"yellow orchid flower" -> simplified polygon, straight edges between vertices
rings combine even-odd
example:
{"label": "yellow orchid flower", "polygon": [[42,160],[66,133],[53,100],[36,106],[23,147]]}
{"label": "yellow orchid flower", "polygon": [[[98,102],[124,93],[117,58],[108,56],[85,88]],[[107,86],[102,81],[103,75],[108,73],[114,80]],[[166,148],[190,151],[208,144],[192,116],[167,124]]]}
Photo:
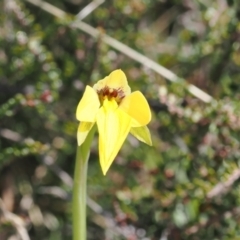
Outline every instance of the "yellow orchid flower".
{"label": "yellow orchid flower", "polygon": [[134,135],[138,139],[152,146],[150,133],[146,125],[151,121],[151,112],[147,101],[140,91],[136,91],[131,93],[131,89],[128,85],[127,78],[122,70],[115,70],[108,76],[103,79],[98,81],[93,87],[87,86],[82,98],[77,106],[76,117],[80,122],[77,133],[77,139],[79,147],[84,142],[89,132],[96,122],[99,133],[99,148],[100,164],[104,175],[105,175],[121,147],[129,132]]}

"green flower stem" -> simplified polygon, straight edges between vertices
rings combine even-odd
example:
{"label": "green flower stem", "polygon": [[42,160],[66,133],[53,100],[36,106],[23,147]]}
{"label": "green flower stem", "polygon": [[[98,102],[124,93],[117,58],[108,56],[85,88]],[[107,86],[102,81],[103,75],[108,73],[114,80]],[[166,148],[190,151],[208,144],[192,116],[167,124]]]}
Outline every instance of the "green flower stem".
{"label": "green flower stem", "polygon": [[73,240],[85,240],[87,239],[86,228],[86,194],[87,186],[86,188],[87,177],[87,173],[88,161],[90,153],[90,149],[96,127],[94,126],[89,133],[86,139],[82,145],[77,147],[76,161],[75,166],[74,176],[73,195],[73,206],[72,210],[73,218]]}

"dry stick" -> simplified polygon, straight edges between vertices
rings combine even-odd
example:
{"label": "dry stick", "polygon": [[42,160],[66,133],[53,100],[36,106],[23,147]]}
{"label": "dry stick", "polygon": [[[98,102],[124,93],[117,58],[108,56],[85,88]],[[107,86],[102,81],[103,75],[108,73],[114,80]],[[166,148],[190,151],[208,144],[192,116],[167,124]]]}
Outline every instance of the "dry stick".
{"label": "dry stick", "polygon": [[91,13],[98,7],[103,3],[106,1],[104,0],[95,0],[91,2],[80,11],[76,16],[79,21],[81,21],[85,18]]}
{"label": "dry stick", "polygon": [[207,197],[209,199],[211,199],[219,195],[227,193],[231,188],[231,187],[234,183],[235,182],[240,178],[240,169],[235,169],[228,179],[226,180],[228,181],[218,183],[212,190],[208,192]]}
{"label": "dry stick", "polygon": [[0,201],[0,214],[1,212],[6,221],[8,221],[16,228],[17,232],[21,239],[22,240],[30,240],[27,229],[26,229],[24,220],[17,215],[13,213],[8,211],[5,207],[4,203],[3,202],[1,198]]}
{"label": "dry stick", "polygon": [[[156,62],[143,55],[117,40],[111,37],[106,34],[101,33],[100,31],[85,23],[76,19],[71,25],[71,26],[79,29],[95,38],[101,37],[101,40],[108,45],[138,62],[159,74],[168,80],[172,82],[179,82],[184,80],[166,68],[162,66]],[[56,7],[50,4],[40,0],[25,0],[31,3],[45,11],[61,19],[67,18],[68,14]],[[193,95],[202,101],[208,103],[212,101],[213,99],[211,96],[195,86],[191,84],[186,83],[188,91]]]}

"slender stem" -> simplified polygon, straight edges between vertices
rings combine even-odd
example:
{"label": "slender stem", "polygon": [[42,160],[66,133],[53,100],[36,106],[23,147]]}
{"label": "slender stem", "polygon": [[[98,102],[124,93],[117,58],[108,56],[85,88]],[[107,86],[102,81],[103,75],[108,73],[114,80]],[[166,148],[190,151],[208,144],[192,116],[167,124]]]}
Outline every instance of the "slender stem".
{"label": "slender stem", "polygon": [[91,144],[94,134],[95,130],[95,126],[94,126],[89,133],[86,139],[82,145],[77,147],[76,161],[75,166],[74,176],[73,193],[73,206],[72,210],[73,218],[73,240],[85,240],[87,239],[86,228],[86,193],[87,171],[88,161],[90,153],[90,148]]}

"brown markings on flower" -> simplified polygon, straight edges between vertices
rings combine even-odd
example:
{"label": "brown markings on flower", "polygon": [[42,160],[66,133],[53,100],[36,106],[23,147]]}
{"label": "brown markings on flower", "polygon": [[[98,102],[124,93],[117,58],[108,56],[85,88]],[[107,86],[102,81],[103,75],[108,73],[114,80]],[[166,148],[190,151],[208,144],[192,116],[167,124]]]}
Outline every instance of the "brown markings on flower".
{"label": "brown markings on flower", "polygon": [[99,95],[100,101],[101,101],[107,97],[109,99],[110,99],[114,98],[117,102],[118,103],[122,102],[121,101],[125,96],[125,95],[122,89],[120,88],[116,89],[110,88],[107,86],[105,86],[105,87],[97,91],[98,95]]}

